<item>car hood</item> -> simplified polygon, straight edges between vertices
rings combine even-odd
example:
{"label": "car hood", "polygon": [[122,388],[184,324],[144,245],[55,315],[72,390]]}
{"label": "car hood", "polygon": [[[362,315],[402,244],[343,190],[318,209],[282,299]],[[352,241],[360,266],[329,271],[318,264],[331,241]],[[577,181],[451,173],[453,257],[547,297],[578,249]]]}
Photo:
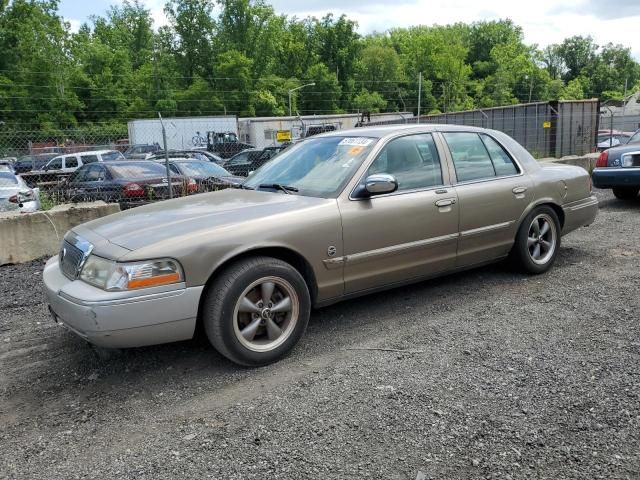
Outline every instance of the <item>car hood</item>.
{"label": "car hood", "polygon": [[[83,237],[83,230],[89,230],[92,234],[87,240],[95,243],[95,234],[107,242],[129,250],[134,250],[160,243],[166,240],[210,230],[216,235],[221,229],[268,216],[274,216],[301,209],[311,208],[334,200],[279,193],[236,189],[227,189],[219,191],[153,203],[91,221],[74,230]],[[95,245],[97,254],[100,252],[100,245]]]}

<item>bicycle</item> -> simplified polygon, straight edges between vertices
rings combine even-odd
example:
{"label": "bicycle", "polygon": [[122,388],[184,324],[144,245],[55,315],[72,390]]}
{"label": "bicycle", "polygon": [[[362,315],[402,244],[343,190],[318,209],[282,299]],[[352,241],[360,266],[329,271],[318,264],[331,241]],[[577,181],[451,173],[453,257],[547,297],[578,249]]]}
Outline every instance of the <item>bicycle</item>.
{"label": "bicycle", "polygon": [[201,135],[199,131],[197,131],[195,135],[192,138],[192,144],[197,147],[203,146],[207,144],[207,139]]}

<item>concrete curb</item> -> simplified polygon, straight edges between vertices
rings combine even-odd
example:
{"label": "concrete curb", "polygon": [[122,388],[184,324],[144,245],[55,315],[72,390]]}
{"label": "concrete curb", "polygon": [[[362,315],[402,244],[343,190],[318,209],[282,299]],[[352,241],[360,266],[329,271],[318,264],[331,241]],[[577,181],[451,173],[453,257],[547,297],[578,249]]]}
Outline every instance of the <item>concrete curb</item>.
{"label": "concrete curb", "polygon": [[73,204],[57,206],[48,211],[42,211],[26,214],[22,214],[15,212],[7,212],[0,215],[0,265],[19,263],[30,261],[45,256],[52,256],[58,253],[61,239],[67,231],[77,225],[120,211],[119,204],[109,204],[100,201],[83,204]]}
{"label": "concrete curb", "polygon": [[546,158],[538,159],[539,162],[544,163],[549,163],[547,162],[556,163],[570,165],[580,166],[590,173],[591,173],[595,166],[598,156],[599,158],[600,153],[593,153],[582,156],[571,156],[563,157],[559,159],[555,158]]}

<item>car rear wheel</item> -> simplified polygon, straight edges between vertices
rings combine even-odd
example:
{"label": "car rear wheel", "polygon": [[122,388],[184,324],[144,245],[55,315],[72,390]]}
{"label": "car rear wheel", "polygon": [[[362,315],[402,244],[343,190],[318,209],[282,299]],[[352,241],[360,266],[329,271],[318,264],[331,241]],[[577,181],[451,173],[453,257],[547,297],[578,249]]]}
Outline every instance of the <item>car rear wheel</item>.
{"label": "car rear wheel", "polygon": [[631,200],[636,198],[640,190],[639,188],[633,187],[621,187],[617,188],[613,188],[613,193],[616,198],[623,200]]}
{"label": "car rear wheel", "polygon": [[246,366],[259,366],[269,364],[281,358],[291,350],[303,335],[309,320],[311,305],[309,291],[305,281],[298,271],[286,262],[271,257],[256,257],[242,260],[230,266],[209,286],[203,309],[203,323],[207,336],[214,347],[223,355],[236,363]]}
{"label": "car rear wheel", "polygon": [[543,206],[534,209],[524,220],[519,228],[511,254],[511,259],[520,270],[532,274],[540,274],[549,270],[554,263],[561,243],[561,227],[556,213],[551,207]]}

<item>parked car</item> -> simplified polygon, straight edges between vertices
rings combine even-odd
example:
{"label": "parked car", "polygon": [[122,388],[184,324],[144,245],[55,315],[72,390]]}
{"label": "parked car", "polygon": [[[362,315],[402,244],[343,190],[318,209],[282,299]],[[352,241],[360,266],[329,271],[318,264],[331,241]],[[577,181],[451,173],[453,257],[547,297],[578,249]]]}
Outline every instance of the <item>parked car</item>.
{"label": "parked car", "polygon": [[57,154],[40,154],[36,155],[27,155],[22,157],[15,162],[13,166],[14,171],[19,174],[28,172],[34,170],[39,170],[43,168],[51,159],[57,156]]}
{"label": "parked car", "polygon": [[597,142],[597,147],[598,151],[602,151],[613,147],[626,144],[632,136],[624,133],[618,133],[610,136],[609,134],[598,135]]}
{"label": "parked car", "polygon": [[284,147],[268,147],[262,150],[256,149],[251,149],[245,150],[235,155],[223,164],[224,168],[234,175],[241,176],[247,176],[254,171],[263,165],[277,154]]}
{"label": "parked car", "polygon": [[0,211],[19,211],[23,213],[33,212],[41,209],[41,207],[38,188],[29,188],[23,179],[12,171],[0,169]]}
{"label": "parked car", "polygon": [[50,173],[72,173],[80,167],[86,164],[105,161],[123,160],[125,159],[122,153],[116,150],[100,150],[96,151],[87,151],[70,154],[61,155],[53,158],[43,167],[43,171]]}
{"label": "parked car", "polygon": [[125,159],[136,160],[144,160],[149,158],[157,152],[161,150],[159,144],[155,143],[156,144],[133,145],[129,146],[124,153]]}
{"label": "parked car", "polygon": [[[108,202],[118,202],[123,209],[139,206],[156,200],[169,199],[169,184],[164,166],[155,162],[145,161],[124,161],[98,162],[84,165],[75,172],[62,184],[58,194],[73,202],[101,200]],[[170,180],[174,196],[179,196],[185,193],[194,193],[198,190],[196,183],[183,176],[177,175]]]}
{"label": "parked car", "polygon": [[[192,158],[200,160],[212,162],[221,165],[225,162],[225,160],[212,153],[205,150],[198,150],[194,149],[192,150],[170,150],[168,153],[170,158]],[[159,151],[149,158],[154,160],[159,159],[164,159],[165,155],[164,151]]]}
{"label": "parked car", "polygon": [[629,200],[636,198],[640,189],[640,129],[633,134],[633,135],[626,144],[604,150],[600,155],[596,163],[596,167],[593,171],[592,176],[593,183],[595,187],[606,189],[612,189],[615,196],[620,199]]}
{"label": "parked car", "polygon": [[[238,187],[247,179],[244,177],[240,177],[232,175],[222,167],[212,162],[200,160],[192,158],[174,158],[170,160],[170,168],[175,174],[195,180],[198,192],[206,192],[228,188]],[[158,163],[163,164],[164,159],[156,159]]]}
{"label": "parked car", "polygon": [[263,365],[277,360],[293,348],[305,331],[311,308],[508,258],[529,274],[545,273],[555,262],[562,236],[595,220],[599,204],[591,192],[589,174],[582,168],[564,165],[543,166],[512,138],[498,131],[451,125],[406,125],[341,131],[318,135],[288,148],[253,174],[240,189],[228,189],[150,205],[98,219],[72,229],[65,235],[60,254],[48,261],[43,273],[46,293],[55,319],[88,341],[104,347],[134,347],[191,338],[200,322],[214,347],[226,357],[242,365]]}

